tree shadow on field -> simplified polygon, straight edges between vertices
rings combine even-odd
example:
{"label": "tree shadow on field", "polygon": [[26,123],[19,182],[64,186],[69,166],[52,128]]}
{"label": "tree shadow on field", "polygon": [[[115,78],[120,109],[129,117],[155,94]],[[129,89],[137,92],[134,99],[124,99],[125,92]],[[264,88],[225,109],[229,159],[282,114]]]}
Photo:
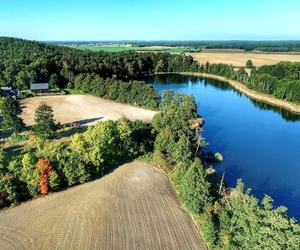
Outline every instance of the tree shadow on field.
{"label": "tree shadow on field", "polygon": [[96,117],[94,118],[85,119],[77,121],[73,122],[75,123],[79,123],[81,127],[82,126],[87,125],[90,123],[94,123],[92,122],[98,121],[104,118],[105,117]]}
{"label": "tree shadow on field", "polygon": [[[100,120],[104,118],[102,117],[99,117],[95,118],[85,119],[66,124],[67,127],[65,129],[58,132],[58,137],[61,138],[69,137],[73,135],[78,133],[80,134],[85,132],[86,130],[87,132],[88,126],[89,124]],[[71,125],[76,124],[80,125],[78,127],[76,126],[74,127]]]}

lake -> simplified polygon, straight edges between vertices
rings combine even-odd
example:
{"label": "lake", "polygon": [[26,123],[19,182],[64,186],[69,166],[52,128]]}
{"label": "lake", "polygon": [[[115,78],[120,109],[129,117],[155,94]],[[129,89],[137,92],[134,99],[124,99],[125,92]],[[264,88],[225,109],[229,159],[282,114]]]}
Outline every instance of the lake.
{"label": "lake", "polygon": [[275,201],[275,206],[284,205],[288,207],[290,215],[300,221],[300,117],[287,111],[254,101],[236,91],[226,83],[214,80],[209,80],[196,77],[177,75],[158,75],[145,80],[153,85],[158,91],[173,90],[194,96],[198,106],[198,113],[205,119],[205,123],[203,136],[209,144],[208,148],[213,151],[222,153],[224,161],[214,166],[221,175],[225,170],[225,180],[231,186],[235,186],[237,179],[241,178],[247,187],[252,188],[252,193],[261,198],[266,194],[270,195]]}

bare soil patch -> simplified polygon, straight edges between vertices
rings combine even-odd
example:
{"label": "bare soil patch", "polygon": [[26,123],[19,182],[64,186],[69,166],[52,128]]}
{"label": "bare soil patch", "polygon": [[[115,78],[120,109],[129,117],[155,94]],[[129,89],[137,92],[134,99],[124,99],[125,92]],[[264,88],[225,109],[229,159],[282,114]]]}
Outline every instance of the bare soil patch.
{"label": "bare soil patch", "polygon": [[67,95],[65,96],[48,96],[28,98],[22,101],[23,109],[22,117],[27,125],[30,125],[34,124],[34,113],[39,104],[43,102],[51,106],[53,109],[56,120],[61,123],[68,123],[78,121],[83,125],[89,125],[97,122],[101,120],[117,120],[123,116],[131,120],[141,120],[145,122],[151,122],[152,119],[156,112],[133,106],[119,103],[88,95]]}
{"label": "bare soil patch", "polygon": [[237,67],[241,67],[246,65],[246,60],[252,60],[255,66],[270,65],[275,64],[279,62],[284,61],[300,62],[300,54],[276,54],[254,53],[249,53],[247,52],[243,53],[209,52],[202,52],[200,53],[186,53],[187,55],[191,55],[195,60],[201,63],[207,63],[205,62],[214,63],[218,63],[231,64]]}
{"label": "bare soil patch", "polygon": [[25,203],[17,207],[0,212],[0,243],[1,249],[129,249],[207,249],[204,244],[191,218],[182,207],[166,175],[158,169],[145,163],[137,161],[132,163],[123,165],[113,172],[99,180],[81,185],[62,192],[53,194],[46,197]]}

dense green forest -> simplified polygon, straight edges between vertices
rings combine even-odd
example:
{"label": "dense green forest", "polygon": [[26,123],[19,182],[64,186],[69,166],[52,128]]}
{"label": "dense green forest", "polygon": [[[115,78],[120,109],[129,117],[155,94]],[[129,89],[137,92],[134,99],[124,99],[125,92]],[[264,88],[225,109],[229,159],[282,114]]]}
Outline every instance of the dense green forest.
{"label": "dense green forest", "polygon": [[53,87],[57,86],[63,89],[68,83],[72,84],[76,76],[82,73],[91,73],[96,74],[103,78],[115,78],[121,80],[139,79],[148,74],[152,74],[156,72],[168,72],[195,71],[198,65],[193,61],[192,57],[187,57],[183,55],[173,55],[166,53],[142,53],[130,52],[112,53],[83,51],[66,47],[48,45],[37,42],[11,38],[0,37],[0,86],[12,86],[22,90],[28,88],[30,83],[35,82],[49,82]]}
{"label": "dense green forest", "polygon": [[228,77],[226,78],[237,80],[243,83],[248,87],[257,91],[260,92],[272,95],[276,98],[286,100],[292,102],[300,103],[300,62],[281,62],[275,65],[267,65],[257,68],[252,67],[250,76],[246,71],[245,68],[235,69],[232,65],[220,64],[209,64],[207,63],[200,66],[199,71],[223,76]]}

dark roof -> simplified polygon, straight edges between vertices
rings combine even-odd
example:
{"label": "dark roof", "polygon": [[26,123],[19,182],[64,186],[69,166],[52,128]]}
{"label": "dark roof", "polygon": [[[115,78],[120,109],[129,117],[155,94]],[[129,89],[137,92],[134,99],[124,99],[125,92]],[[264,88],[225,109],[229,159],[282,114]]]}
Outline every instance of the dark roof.
{"label": "dark roof", "polygon": [[30,89],[33,90],[48,90],[49,88],[49,84],[47,83],[34,83],[30,84]]}

